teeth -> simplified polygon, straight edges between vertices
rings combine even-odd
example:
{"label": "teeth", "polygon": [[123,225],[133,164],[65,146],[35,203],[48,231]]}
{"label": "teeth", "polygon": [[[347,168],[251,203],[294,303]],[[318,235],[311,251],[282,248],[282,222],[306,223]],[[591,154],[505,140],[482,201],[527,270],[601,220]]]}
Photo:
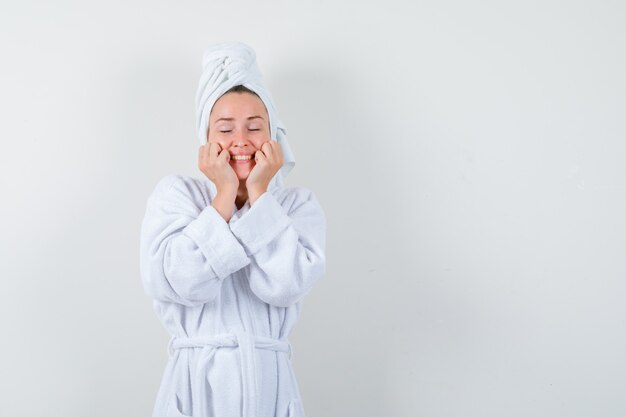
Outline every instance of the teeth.
{"label": "teeth", "polygon": [[232,159],[237,160],[247,160],[252,159],[252,155],[234,155],[233,154]]}

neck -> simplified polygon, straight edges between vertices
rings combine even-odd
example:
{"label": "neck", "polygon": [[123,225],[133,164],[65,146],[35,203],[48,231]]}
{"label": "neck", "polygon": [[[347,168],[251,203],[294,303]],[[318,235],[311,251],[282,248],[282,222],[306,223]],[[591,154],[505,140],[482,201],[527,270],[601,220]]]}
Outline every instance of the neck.
{"label": "neck", "polygon": [[236,204],[237,209],[240,209],[245,203],[248,199],[248,193],[246,185],[246,179],[242,179],[244,180],[240,180],[240,182],[235,201],[235,206]]}

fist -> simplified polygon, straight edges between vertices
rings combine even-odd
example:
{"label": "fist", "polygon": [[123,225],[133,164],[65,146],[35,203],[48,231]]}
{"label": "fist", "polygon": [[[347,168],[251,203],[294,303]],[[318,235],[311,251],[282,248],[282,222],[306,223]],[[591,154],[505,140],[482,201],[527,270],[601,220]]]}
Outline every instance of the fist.
{"label": "fist", "polygon": [[246,187],[249,191],[254,191],[260,194],[266,191],[269,184],[274,175],[277,173],[284,163],[282,148],[278,142],[271,140],[267,140],[255,154],[255,165],[246,180]]}
{"label": "fist", "polygon": [[235,172],[230,164],[230,155],[227,149],[222,149],[220,143],[208,142],[199,147],[198,161],[198,165],[201,172],[210,180],[215,184],[218,191],[223,190],[236,191],[239,186],[239,181]]}

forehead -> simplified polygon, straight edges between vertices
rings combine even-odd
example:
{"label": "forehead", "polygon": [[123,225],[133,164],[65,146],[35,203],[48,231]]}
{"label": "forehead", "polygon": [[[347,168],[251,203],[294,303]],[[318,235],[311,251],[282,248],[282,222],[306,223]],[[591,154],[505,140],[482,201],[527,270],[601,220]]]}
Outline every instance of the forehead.
{"label": "forehead", "polygon": [[222,96],[215,102],[210,115],[210,120],[213,121],[223,117],[239,119],[237,118],[245,119],[251,116],[259,115],[267,120],[267,110],[262,100],[257,96],[253,94],[244,92],[231,92]]}

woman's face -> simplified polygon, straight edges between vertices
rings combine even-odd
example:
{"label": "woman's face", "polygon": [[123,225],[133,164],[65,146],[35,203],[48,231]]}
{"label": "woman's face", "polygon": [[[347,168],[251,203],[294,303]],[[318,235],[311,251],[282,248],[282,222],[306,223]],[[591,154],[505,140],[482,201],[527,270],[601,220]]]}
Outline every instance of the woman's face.
{"label": "woman's face", "polygon": [[[222,96],[215,102],[209,118],[209,124],[207,136],[209,142],[219,143],[223,149],[231,154],[230,164],[240,180],[246,179],[255,164],[254,156],[264,143],[270,140],[269,120],[267,111],[263,102],[259,97],[253,94],[244,92],[231,92]],[[231,157],[236,154],[252,155],[251,160],[237,161]]]}

